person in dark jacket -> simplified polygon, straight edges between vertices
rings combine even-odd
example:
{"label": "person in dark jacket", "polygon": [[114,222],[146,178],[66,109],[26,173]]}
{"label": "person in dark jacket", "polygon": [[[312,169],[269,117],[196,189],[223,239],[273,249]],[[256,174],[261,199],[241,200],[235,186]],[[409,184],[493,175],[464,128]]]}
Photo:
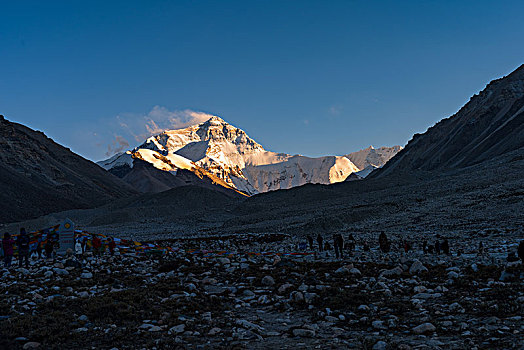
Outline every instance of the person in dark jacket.
{"label": "person in dark jacket", "polygon": [[26,232],[25,228],[21,228],[20,233],[17,239],[18,253],[19,267],[22,267],[22,261],[25,260],[25,265],[27,269],[29,266],[29,252],[30,240]]}
{"label": "person in dark jacket", "polygon": [[351,234],[349,234],[347,242],[347,249],[350,253],[354,251],[354,249],[355,251],[356,241],[353,235]]}
{"label": "person in dark jacket", "polygon": [[307,235],[308,245],[309,243],[309,248],[310,250],[314,250],[314,241],[312,236],[311,235]]}
{"label": "person in dark jacket", "polygon": [[38,259],[40,259],[42,258],[43,246],[43,241],[41,233],[38,238],[36,250],[38,257]]}
{"label": "person in dark jacket", "polygon": [[524,264],[524,240],[520,242],[518,248],[518,256]]}
{"label": "person in dark jacket", "polygon": [[441,244],[440,246],[444,254],[449,255],[450,255],[449,244],[448,240],[446,238]]}
{"label": "person in dark jacket", "polygon": [[87,247],[88,237],[86,236],[82,238],[81,242],[82,250],[82,254],[85,254]]}
{"label": "person in dark jacket", "polygon": [[116,244],[113,238],[109,238],[108,249],[109,247],[110,255],[113,256],[115,251],[116,245]]}
{"label": "person in dark jacket", "polygon": [[47,259],[51,259],[53,256],[54,244],[52,239],[48,236],[47,241],[44,247],[45,252],[46,256]]}
{"label": "person in dark jacket", "polygon": [[317,242],[319,247],[319,251],[322,252],[323,250],[324,245],[323,244],[323,238],[321,234],[319,233],[317,236]]}
{"label": "person in dark jacket", "polygon": [[98,236],[93,235],[92,242],[92,246],[95,256],[100,256],[102,253],[102,242]]}
{"label": "person in dark jacket", "polygon": [[335,254],[337,259],[338,259],[340,255],[340,258],[343,258],[343,253],[344,241],[342,235],[339,233],[333,235],[334,245]]}
{"label": "person in dark jacket", "polygon": [[390,248],[390,244],[386,235],[384,232],[381,232],[379,236],[379,246],[381,251],[385,253],[389,252]]}
{"label": "person in dark jacket", "polygon": [[12,236],[8,233],[4,233],[4,237],[2,241],[2,245],[4,253],[4,264],[6,268],[10,268],[11,264],[14,251],[14,247],[15,241],[10,237]]}

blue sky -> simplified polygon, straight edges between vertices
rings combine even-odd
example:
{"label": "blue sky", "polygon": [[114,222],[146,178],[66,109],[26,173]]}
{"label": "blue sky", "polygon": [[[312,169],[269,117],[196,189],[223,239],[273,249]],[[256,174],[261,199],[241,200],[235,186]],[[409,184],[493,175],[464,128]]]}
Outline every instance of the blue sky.
{"label": "blue sky", "polygon": [[100,160],[126,143],[135,147],[146,122],[160,117],[159,125],[171,118],[183,124],[197,111],[218,115],[243,130],[269,150],[313,156],[348,153],[369,146],[405,144],[415,132],[422,132],[439,120],[454,113],[491,80],[507,74],[524,62],[523,26],[524,1],[136,1],[35,1],[2,1],[0,5],[0,112],[9,119],[43,131],[58,142],[91,160]]}

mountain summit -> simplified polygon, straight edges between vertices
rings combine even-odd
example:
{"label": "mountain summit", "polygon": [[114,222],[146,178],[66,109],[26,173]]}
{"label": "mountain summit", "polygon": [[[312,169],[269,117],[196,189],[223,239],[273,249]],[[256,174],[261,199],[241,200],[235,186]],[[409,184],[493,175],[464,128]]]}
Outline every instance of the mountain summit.
{"label": "mountain summit", "polygon": [[229,124],[219,117],[215,116],[205,122],[182,129],[164,131],[147,139],[143,144],[132,150],[98,163],[104,168],[110,170],[119,167],[133,168],[133,159],[140,159],[150,163],[156,168],[176,174],[179,169],[194,171],[199,169],[218,178],[228,186],[249,195],[272,190],[285,189],[309,183],[329,184],[343,181],[352,173],[361,170],[345,156],[330,156],[315,158],[268,151],[250,137],[242,130]]}

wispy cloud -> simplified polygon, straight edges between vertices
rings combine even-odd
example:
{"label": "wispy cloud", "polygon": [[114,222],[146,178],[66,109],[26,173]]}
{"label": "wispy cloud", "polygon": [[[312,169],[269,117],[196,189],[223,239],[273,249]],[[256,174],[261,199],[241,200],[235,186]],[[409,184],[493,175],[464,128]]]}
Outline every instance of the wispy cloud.
{"label": "wispy cloud", "polygon": [[123,137],[119,135],[115,135],[113,140],[112,143],[107,145],[107,152],[104,154],[108,157],[125,150],[130,146],[127,140]]}
{"label": "wispy cloud", "polygon": [[329,114],[336,116],[340,115],[342,108],[338,106],[330,106],[328,110]]}
{"label": "wispy cloud", "polygon": [[214,116],[207,113],[187,109],[185,110],[170,110],[161,106],[154,106],[147,114],[124,113],[120,114],[113,118],[108,120],[99,127],[103,130],[98,130],[94,133],[104,146],[106,156],[110,156],[118,152],[121,152],[129,148],[132,144],[136,145],[144,141],[149,137],[167,130],[183,128],[204,122]]}

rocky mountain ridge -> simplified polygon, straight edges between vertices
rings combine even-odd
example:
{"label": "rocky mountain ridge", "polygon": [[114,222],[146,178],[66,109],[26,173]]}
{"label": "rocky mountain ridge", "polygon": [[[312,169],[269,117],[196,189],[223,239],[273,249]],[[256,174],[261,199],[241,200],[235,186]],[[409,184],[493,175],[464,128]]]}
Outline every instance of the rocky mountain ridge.
{"label": "rocky mountain ridge", "polygon": [[472,166],[524,147],[524,64],[507,76],[490,82],[483,91],[476,95],[454,115],[439,122],[422,134],[415,134],[404,149],[399,153],[379,171],[375,172],[372,176],[382,177],[387,175],[419,170],[424,171],[445,171]]}
{"label": "rocky mountain ridge", "polygon": [[40,131],[35,131],[23,125],[11,122],[0,116],[0,180],[2,190],[0,194],[0,222],[11,222],[36,217],[50,213],[69,209],[90,208],[102,205],[112,200],[138,193],[125,182],[105,171],[94,163],[81,157],[70,150],[56,143]]}

